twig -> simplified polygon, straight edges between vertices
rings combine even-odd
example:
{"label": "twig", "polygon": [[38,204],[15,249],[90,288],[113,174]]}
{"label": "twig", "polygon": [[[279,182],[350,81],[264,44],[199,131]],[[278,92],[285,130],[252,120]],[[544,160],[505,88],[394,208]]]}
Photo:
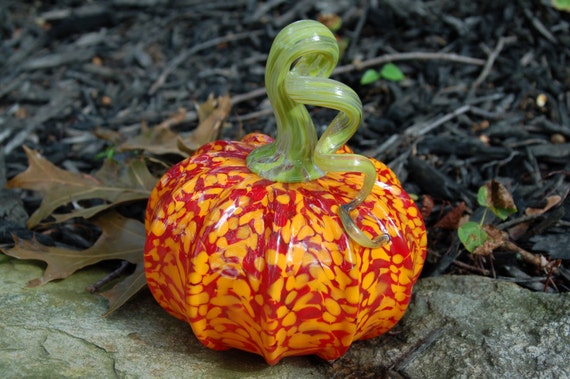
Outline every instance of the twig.
{"label": "twig", "polygon": [[9,141],[4,146],[4,152],[7,156],[15,149],[22,145],[23,143],[35,129],[40,128],[44,122],[53,118],[61,115],[64,110],[71,105],[78,95],[75,93],[70,93],[63,91],[57,91],[51,99],[49,103],[39,109],[32,118],[26,121],[25,127],[20,131]]}
{"label": "twig", "polygon": [[266,90],[265,87],[262,87],[243,94],[239,94],[232,97],[231,102],[232,106],[236,105],[236,104],[256,98],[262,96],[266,94]]}
{"label": "twig", "polygon": [[460,55],[452,53],[422,52],[411,52],[409,53],[401,53],[387,54],[367,60],[362,62],[354,63],[338,67],[333,71],[333,75],[345,73],[355,70],[359,70],[389,62],[408,60],[444,60],[459,63],[477,65],[481,66],[485,65],[485,60]]}
{"label": "twig", "polygon": [[486,62],[482,71],[478,77],[473,83],[470,90],[468,98],[470,97],[479,86],[487,77],[490,73],[495,61],[506,44],[516,41],[516,37],[501,37],[498,42],[494,50],[490,54]]}
{"label": "twig", "polygon": [[0,86],[0,99],[18,87],[23,82],[28,78],[28,75],[24,73],[25,74],[17,74],[19,75],[13,78],[10,78],[11,81],[2,82],[2,86]]}
{"label": "twig", "polygon": [[491,272],[489,270],[471,265],[465,263],[458,260],[454,260],[452,263],[456,266],[473,272],[476,272],[485,276],[490,276]]}
{"label": "twig", "polygon": [[244,33],[231,34],[200,43],[188,49],[184,50],[170,62],[155,82],[153,83],[148,92],[149,95],[153,95],[165,82],[167,78],[175,69],[192,55],[198,52],[215,46],[222,43],[229,42],[261,34],[263,31],[249,31]]}
{"label": "twig", "polygon": [[518,224],[533,220],[538,218],[542,216],[542,214],[535,214],[533,215],[524,215],[512,220],[506,221],[498,225],[497,226],[498,229],[503,230],[509,229],[509,228]]}
{"label": "twig", "polygon": [[82,50],[76,49],[68,52],[56,53],[33,59],[28,60],[22,67],[24,70],[28,70],[30,71],[57,67],[77,62],[82,62],[90,60],[95,54],[95,50]]}
{"label": "twig", "polygon": [[369,0],[363,0],[363,5],[359,19],[355,29],[352,34],[351,37],[350,47],[346,53],[346,56],[352,58],[354,50],[357,46],[358,39],[360,38],[360,35],[368,14],[369,6]]}
{"label": "twig", "polygon": [[471,109],[471,105],[463,105],[452,112],[444,115],[433,122],[428,124],[423,123],[411,126],[404,131],[404,135],[408,136],[417,137],[426,134],[437,127],[450,120],[462,114],[467,113]]}
{"label": "twig", "polygon": [[256,10],[252,16],[251,17],[251,21],[259,21],[261,17],[265,15],[273,8],[278,6],[286,0],[272,0],[258,5]]}
{"label": "twig", "polygon": [[531,264],[539,268],[543,268],[547,266],[548,262],[542,255],[536,255],[532,253],[527,251],[515,244],[509,241],[505,240],[501,246],[503,248],[509,251],[513,252],[518,253],[522,260],[529,264]]}
{"label": "twig", "polygon": [[531,11],[530,10],[525,8],[524,11],[525,15],[531,22],[536,29],[541,34],[552,43],[556,45],[558,41],[554,35],[549,31],[539,19],[533,16]]}
{"label": "twig", "polygon": [[443,116],[428,124],[424,123],[415,124],[408,128],[404,131],[404,135],[408,136],[417,137],[424,135],[428,133],[432,130],[441,125],[462,114],[470,112],[474,114],[493,119],[497,119],[501,117],[501,115],[496,113],[486,111],[480,108],[474,106],[470,104],[466,104]]}
{"label": "twig", "polygon": [[106,284],[119,277],[129,268],[130,264],[128,261],[122,261],[119,267],[98,281],[97,282],[86,287],[86,290],[91,293],[94,293],[98,291]]}
{"label": "twig", "polygon": [[366,156],[375,157],[377,157],[384,153],[391,147],[396,146],[400,143],[401,135],[399,134],[393,134],[385,140],[382,144],[375,148],[367,151],[365,153]]}
{"label": "twig", "polygon": [[[412,52],[410,53],[401,53],[387,54],[367,60],[362,62],[339,66],[333,71],[332,75],[336,75],[350,72],[354,70],[358,70],[388,62],[406,60],[441,60],[450,61],[458,63],[477,65],[483,66],[485,62],[484,60],[451,53]],[[259,88],[246,93],[237,95],[232,97],[232,105],[233,105],[262,96],[266,93],[265,88]]]}
{"label": "twig", "polygon": [[272,114],[273,114],[273,110],[271,108],[267,109],[264,109],[257,111],[245,114],[246,115],[239,115],[234,118],[242,122],[254,119],[261,117],[268,116]]}
{"label": "twig", "polygon": [[277,27],[280,28],[286,24],[290,23],[301,15],[305,13],[312,8],[316,0],[305,0],[303,1],[299,1],[289,10],[273,20],[273,24]]}

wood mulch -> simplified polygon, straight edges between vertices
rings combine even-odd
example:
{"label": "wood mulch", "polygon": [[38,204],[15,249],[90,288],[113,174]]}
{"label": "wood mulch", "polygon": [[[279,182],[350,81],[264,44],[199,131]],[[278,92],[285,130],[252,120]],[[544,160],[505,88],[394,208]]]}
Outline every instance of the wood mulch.
{"label": "wood mulch", "polygon": [[[293,21],[332,13],[341,16],[343,24],[337,35],[349,43],[333,77],[353,87],[364,102],[365,120],[350,144],[357,151],[383,161],[393,168],[409,192],[418,196],[429,232],[428,262],[422,275],[471,274],[499,277],[541,291],[567,291],[570,287],[570,141],[570,14],[553,8],[549,1],[505,0],[478,2],[396,0],[322,1],[180,0],[108,0],[97,2],[63,0],[39,2],[9,0],[0,2],[0,186],[27,167],[22,144],[37,150],[58,166],[72,171],[91,172],[102,164],[96,156],[109,147],[109,142],[97,137],[95,131],[102,128],[135,135],[143,123],[154,126],[184,108],[187,116],[177,128],[190,131],[198,123],[194,104],[206,100],[209,94],[231,94],[233,108],[221,135],[225,138],[238,138],[251,130],[273,134],[276,126],[264,94],[264,64],[273,38],[282,27]],[[512,194],[519,211],[506,221],[492,220],[517,248],[499,248],[486,257],[469,254],[458,240],[456,230],[462,216],[480,220],[483,212],[476,199],[477,189],[492,178],[503,184]],[[12,233],[28,238],[33,234],[25,228],[25,219],[42,200],[33,193],[2,190],[0,197],[0,245],[10,245]],[[366,86],[359,83],[365,68],[379,69],[386,62],[395,63],[407,76],[401,83],[381,80]],[[52,235],[41,234],[44,240],[81,247],[91,239],[80,227]],[[327,125],[332,113],[326,110],[311,109],[317,125]],[[534,265],[521,251],[544,258]]]}

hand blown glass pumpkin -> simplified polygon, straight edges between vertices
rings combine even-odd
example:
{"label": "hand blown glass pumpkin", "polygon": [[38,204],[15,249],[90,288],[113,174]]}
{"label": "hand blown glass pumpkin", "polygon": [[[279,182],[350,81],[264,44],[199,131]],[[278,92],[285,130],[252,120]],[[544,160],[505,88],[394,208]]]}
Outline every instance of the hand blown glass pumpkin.
{"label": "hand blown glass pumpkin", "polygon": [[[250,134],[241,141],[217,141],[203,146],[192,156],[174,166],[162,178],[150,196],[146,217],[145,271],[149,288],[160,305],[173,315],[188,322],[199,340],[208,347],[218,350],[237,348],[262,355],[269,364],[275,364],[285,356],[315,354],[327,360],[339,358],[354,341],[378,336],[393,327],[403,315],[409,303],[412,287],[418,278],[425,258],[426,244],[425,226],[418,209],[389,168],[378,161],[354,154],[344,144],[353,135],[361,120],[362,107],[357,95],[347,86],[328,78],[338,61],[338,45],[332,33],[319,22],[299,21],[288,26],[276,37],[267,61],[266,88],[276,116],[277,128],[275,140],[261,134]],[[319,140],[304,104],[337,109],[338,113]]]}

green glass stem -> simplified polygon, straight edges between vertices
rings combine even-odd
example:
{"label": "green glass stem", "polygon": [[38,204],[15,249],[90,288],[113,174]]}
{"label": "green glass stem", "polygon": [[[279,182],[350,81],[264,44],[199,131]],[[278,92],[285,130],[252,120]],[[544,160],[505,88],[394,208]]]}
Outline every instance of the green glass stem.
{"label": "green glass stem", "polygon": [[[275,113],[277,128],[275,141],[253,151],[247,158],[247,164],[251,171],[262,177],[279,182],[300,182],[309,181],[323,176],[327,172],[359,172],[365,174],[362,188],[352,201],[340,206],[339,215],[346,231],[351,238],[360,245],[371,248],[380,247],[389,240],[388,235],[381,235],[373,239],[364,234],[351,217],[350,212],[360,205],[371,192],[375,184],[377,176],[373,163],[363,156],[355,154],[336,154],[336,151],[348,141],[356,131],[362,118],[362,104],[357,94],[348,86],[328,78],[337,64],[339,53],[337,40],[327,27],[316,21],[304,20],[289,25],[280,32],[275,39],[268,57],[265,79],[268,96]],[[318,141],[314,125],[304,104],[339,110],[337,114]]]}

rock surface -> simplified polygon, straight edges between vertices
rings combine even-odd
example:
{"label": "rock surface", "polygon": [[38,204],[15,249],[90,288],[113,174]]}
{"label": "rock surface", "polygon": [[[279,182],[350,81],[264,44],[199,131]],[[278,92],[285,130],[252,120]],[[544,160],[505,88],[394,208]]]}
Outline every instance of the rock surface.
{"label": "rock surface", "polygon": [[416,287],[413,301],[404,319],[391,333],[373,340],[357,342],[343,358],[331,363],[312,357],[287,358],[274,367],[267,366],[260,357],[238,351],[216,352],[206,349],[194,337],[186,324],[167,315],[153,300],[148,292],[143,292],[124,308],[107,317],[101,317],[107,308],[104,299],[85,292],[83,288],[100,278],[102,271],[98,269],[85,270],[65,280],[38,288],[25,288],[25,283],[41,274],[41,267],[32,263],[13,260],[0,254],[0,371],[4,378],[24,377],[155,378],[348,378],[406,377],[411,378],[465,378],[469,377],[502,378],[570,378],[570,296],[532,293],[513,284],[476,277],[443,277],[422,279]]}
{"label": "rock surface", "polygon": [[443,276],[423,279],[416,285],[409,310],[400,323],[386,336],[356,344],[343,358],[343,362],[336,362],[332,365],[331,376],[339,378],[349,377],[360,378],[370,377],[411,378],[570,378],[570,294],[547,294],[528,291],[512,283],[497,281],[481,277],[457,276]]}

